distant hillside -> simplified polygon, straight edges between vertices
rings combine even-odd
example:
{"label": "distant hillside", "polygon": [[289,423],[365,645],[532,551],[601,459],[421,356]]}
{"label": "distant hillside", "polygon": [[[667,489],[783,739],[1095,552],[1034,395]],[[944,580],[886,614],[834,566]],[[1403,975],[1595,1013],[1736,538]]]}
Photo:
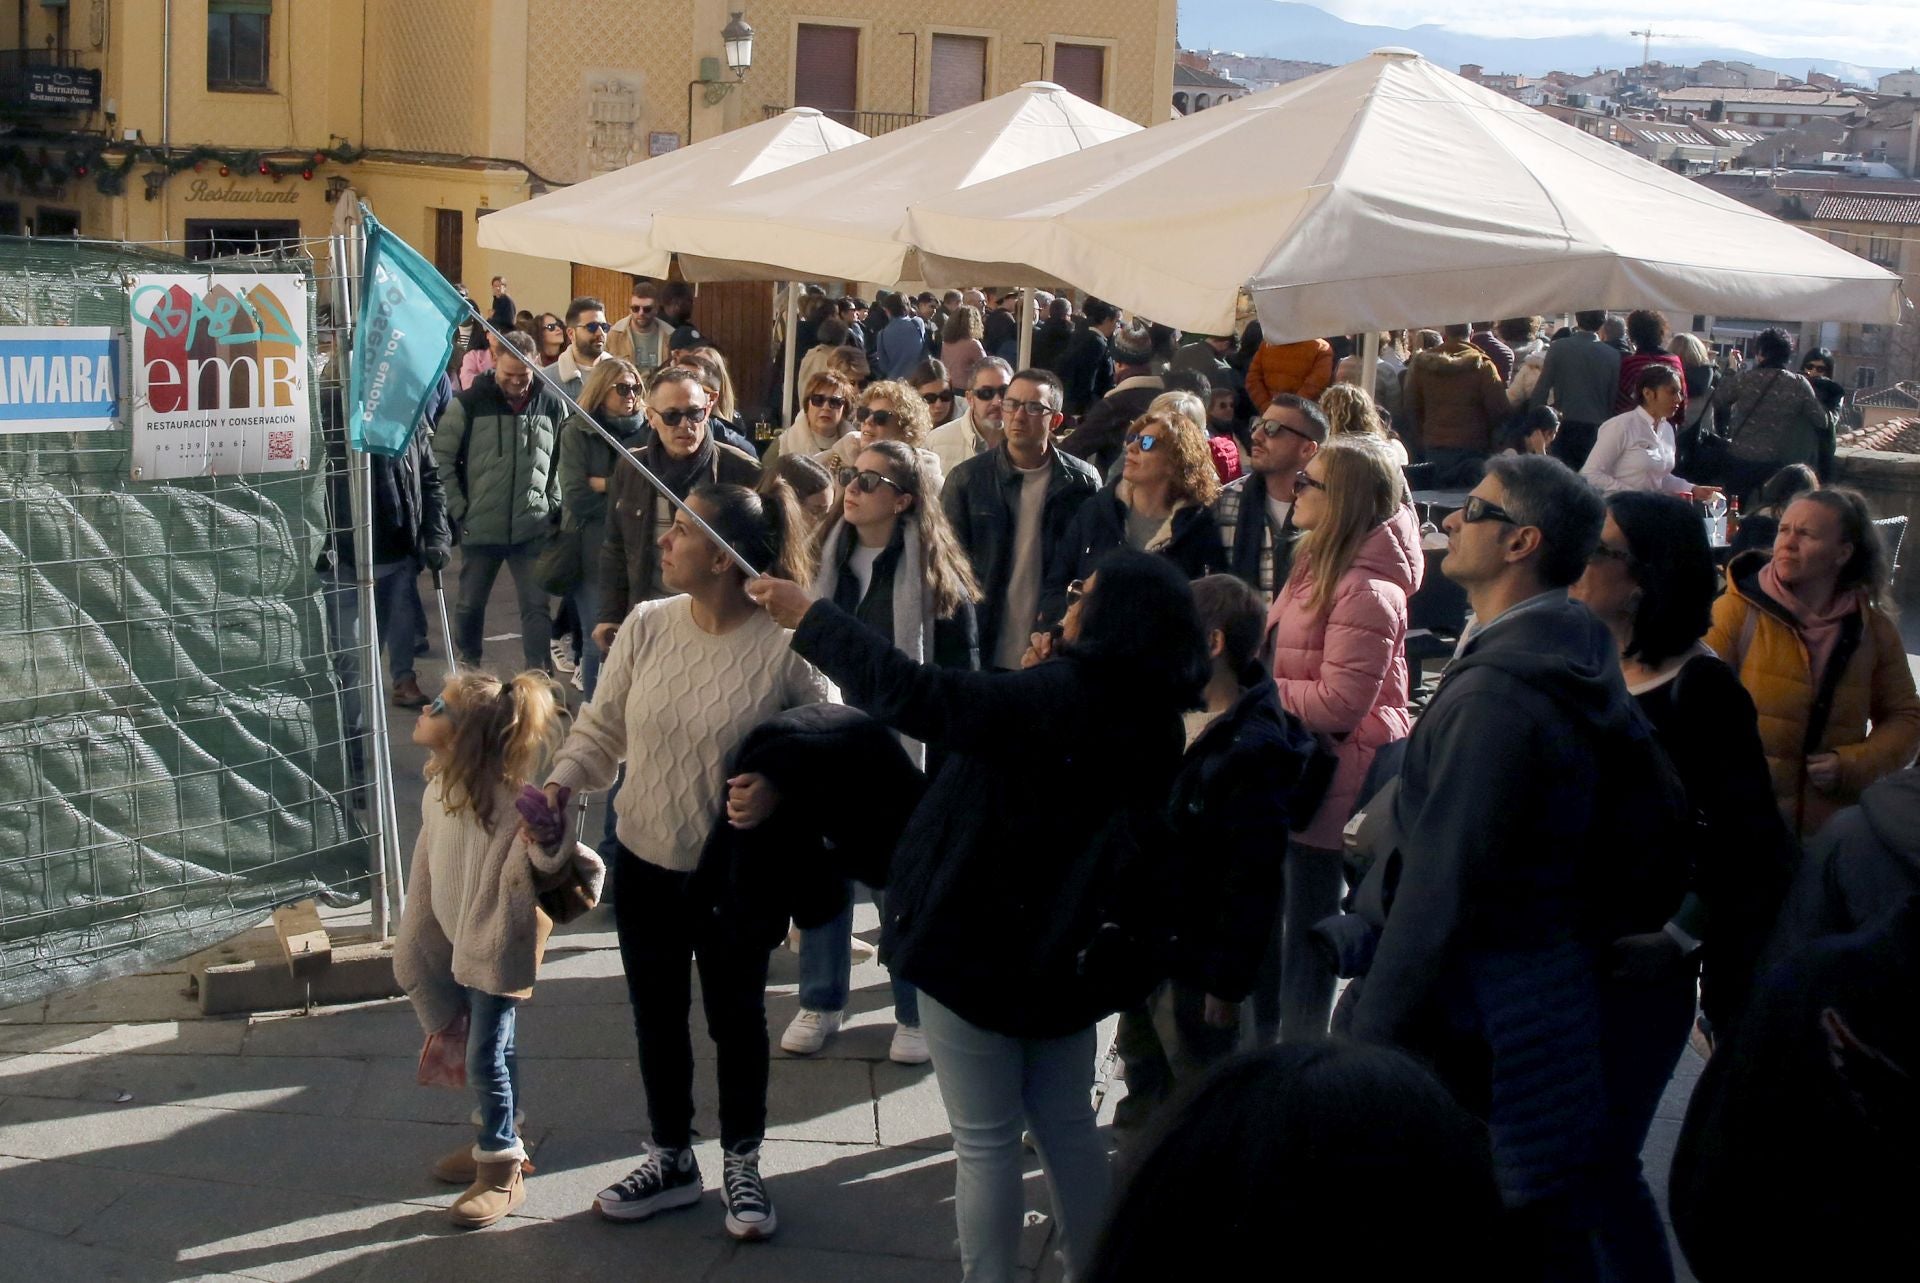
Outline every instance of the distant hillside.
{"label": "distant hillside", "polygon": [[[1464,63],[1478,63],[1491,73],[1543,74],[1555,70],[1578,72],[1638,65],[1643,45],[1626,34],[1634,24],[1623,17],[1618,38],[1597,35],[1538,38],[1502,38],[1451,32],[1434,25],[1400,28],[1354,24],[1311,5],[1272,0],[1179,0],[1179,37],[1184,47],[1230,50],[1251,54],[1343,64],[1363,56],[1385,44],[1409,47],[1450,70]],[[1655,41],[1654,57],[1669,64],[1690,65],[1706,60],[1743,61],[1801,78],[1811,69],[1868,85],[1894,67],[1867,67],[1826,58],[1786,59],[1728,48]]]}

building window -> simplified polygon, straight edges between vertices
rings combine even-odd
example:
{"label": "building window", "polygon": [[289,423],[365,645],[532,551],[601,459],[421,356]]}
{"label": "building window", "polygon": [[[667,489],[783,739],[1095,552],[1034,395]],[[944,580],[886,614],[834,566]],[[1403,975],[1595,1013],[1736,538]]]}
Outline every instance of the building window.
{"label": "building window", "polygon": [[937,115],[981,102],[986,97],[987,39],[979,37],[934,33],[932,37],[927,106],[929,115]]}
{"label": "building window", "polygon": [[198,261],[236,255],[256,255],[293,251],[300,243],[301,230],[298,220],[187,220],[186,227],[186,257]]}
{"label": "building window", "polygon": [[1763,126],[1772,126],[1775,122],[1774,113],[1758,113],[1755,119],[1757,124]]}
{"label": "building window", "polygon": [[797,28],[793,105],[814,107],[841,123],[852,127],[858,99],[858,70],[859,28],[803,24]]}
{"label": "building window", "polygon": [[1860,366],[1855,369],[1855,390],[1865,390],[1873,388],[1877,382],[1877,368],[1868,366]]}
{"label": "building window", "polygon": [[457,209],[434,209],[433,260],[435,268],[450,282],[458,283],[463,279],[464,233],[464,220],[462,211]]}
{"label": "building window", "polygon": [[1097,105],[1105,106],[1105,90],[1106,50],[1104,46],[1061,43],[1054,46],[1052,80],[1081,98]]}
{"label": "building window", "polygon": [[271,0],[208,0],[207,83],[208,90],[255,90],[269,87],[269,26],[272,8]]}
{"label": "building window", "polygon": [[1897,269],[1899,264],[1899,251],[1897,239],[1891,236],[1879,235],[1872,235],[1868,237],[1866,256],[1870,261],[1885,267]]}

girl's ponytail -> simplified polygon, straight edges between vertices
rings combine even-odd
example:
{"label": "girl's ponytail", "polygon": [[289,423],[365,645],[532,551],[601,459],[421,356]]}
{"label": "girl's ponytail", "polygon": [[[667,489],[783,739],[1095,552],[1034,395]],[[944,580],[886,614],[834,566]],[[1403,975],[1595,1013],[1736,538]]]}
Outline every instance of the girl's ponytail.
{"label": "girl's ponytail", "polygon": [[505,688],[504,696],[509,706],[509,719],[501,739],[501,777],[509,787],[537,781],[564,737],[567,711],[550,676],[537,670],[528,670],[517,675]]}

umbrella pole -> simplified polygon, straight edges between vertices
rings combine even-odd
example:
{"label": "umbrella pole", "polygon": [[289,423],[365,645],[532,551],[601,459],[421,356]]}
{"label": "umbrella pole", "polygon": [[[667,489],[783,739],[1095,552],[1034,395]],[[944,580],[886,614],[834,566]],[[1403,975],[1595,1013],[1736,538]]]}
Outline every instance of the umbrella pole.
{"label": "umbrella pole", "polygon": [[779,429],[783,430],[798,412],[799,390],[794,386],[797,366],[797,334],[799,283],[790,281],[787,286],[784,314],[784,344],[782,392]]}
{"label": "umbrella pole", "polygon": [[1370,328],[1361,335],[1360,357],[1359,386],[1370,398],[1375,396],[1377,370],[1380,351],[1380,331]]}
{"label": "umbrella pole", "polygon": [[1018,339],[1018,357],[1016,368],[1021,371],[1030,368],[1033,331],[1036,323],[1036,309],[1035,288],[1029,287],[1023,291],[1021,310],[1022,317]]}

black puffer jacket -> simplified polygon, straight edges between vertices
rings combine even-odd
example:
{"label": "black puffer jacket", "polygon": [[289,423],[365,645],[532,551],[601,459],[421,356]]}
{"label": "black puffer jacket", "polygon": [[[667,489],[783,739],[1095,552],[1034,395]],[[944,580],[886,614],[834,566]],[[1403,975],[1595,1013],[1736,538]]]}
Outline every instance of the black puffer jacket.
{"label": "black puffer jacket", "polygon": [[949,753],[902,834],[891,872],[881,954],[892,969],[970,1023],[1012,1037],[1056,1037],[1079,1031],[1145,993],[1120,994],[1084,971],[1079,958],[1094,934],[1100,889],[1125,881],[1116,870],[1129,855],[1128,834],[1158,831],[1181,754],[1181,726],[1174,711],[1143,711],[1136,681],[1091,660],[1063,657],[1021,671],[976,673],[917,664],[831,601],[811,606],[793,637],[793,648],[838,684],[844,699],[897,730]]}
{"label": "black puffer jacket", "polygon": [[[1067,585],[1090,575],[1102,553],[1127,544],[1127,507],[1120,494],[1125,482],[1116,482],[1082,504],[1057,547],[1049,554],[1039,612],[1046,621],[1057,622],[1065,611]],[[1170,537],[1164,545],[1147,547],[1173,561],[1190,580],[1231,569],[1210,505],[1188,504],[1172,513]]]}

